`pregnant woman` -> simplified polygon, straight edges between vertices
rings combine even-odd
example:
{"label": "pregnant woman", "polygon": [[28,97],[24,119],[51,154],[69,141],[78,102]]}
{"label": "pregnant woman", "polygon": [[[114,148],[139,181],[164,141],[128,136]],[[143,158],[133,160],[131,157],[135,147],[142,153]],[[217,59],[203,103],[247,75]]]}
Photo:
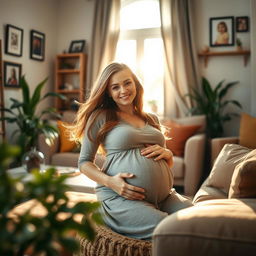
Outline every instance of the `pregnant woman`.
{"label": "pregnant woman", "polygon": [[[93,88],[89,100],[80,106],[73,129],[74,136],[82,141],[79,163],[80,171],[93,180],[97,182],[96,193],[98,199],[101,203],[101,210],[105,223],[113,230],[121,234],[138,239],[151,239],[153,231],[157,224],[169,214],[181,209],[192,205],[190,201],[180,195],[173,189],[173,177],[171,169],[173,162],[173,156],[171,151],[165,148],[165,138],[160,129],[159,121],[155,115],[143,112],[143,87],[135,75],[128,66],[118,63],[111,63],[104,70]],[[95,154],[101,144],[106,153],[106,160],[101,170],[94,162]]]}

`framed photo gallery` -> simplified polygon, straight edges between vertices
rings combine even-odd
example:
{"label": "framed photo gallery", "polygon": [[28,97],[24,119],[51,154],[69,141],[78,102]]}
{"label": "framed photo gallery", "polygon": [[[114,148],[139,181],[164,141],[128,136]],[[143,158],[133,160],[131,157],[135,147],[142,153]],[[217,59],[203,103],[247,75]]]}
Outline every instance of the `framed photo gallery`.
{"label": "framed photo gallery", "polygon": [[235,32],[237,33],[244,32],[248,32],[249,30],[249,17],[247,16],[241,16],[237,17],[231,16],[227,16],[223,17],[213,17],[209,19],[209,32],[210,30],[209,38],[210,44],[208,44],[212,47],[227,46],[234,46],[235,44]]}

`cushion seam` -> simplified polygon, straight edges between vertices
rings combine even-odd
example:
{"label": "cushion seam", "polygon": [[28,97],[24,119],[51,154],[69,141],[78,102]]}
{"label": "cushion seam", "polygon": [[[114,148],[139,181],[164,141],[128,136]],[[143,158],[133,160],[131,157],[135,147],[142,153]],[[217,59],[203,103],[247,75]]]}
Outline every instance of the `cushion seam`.
{"label": "cushion seam", "polygon": [[177,236],[184,237],[184,236],[197,238],[204,239],[220,240],[236,242],[251,243],[255,244],[255,240],[243,239],[240,238],[240,237],[237,239],[229,237],[224,237],[214,236],[198,234],[178,233],[180,234],[161,234],[153,235],[153,237],[157,237],[159,236],[163,237],[172,236]]}

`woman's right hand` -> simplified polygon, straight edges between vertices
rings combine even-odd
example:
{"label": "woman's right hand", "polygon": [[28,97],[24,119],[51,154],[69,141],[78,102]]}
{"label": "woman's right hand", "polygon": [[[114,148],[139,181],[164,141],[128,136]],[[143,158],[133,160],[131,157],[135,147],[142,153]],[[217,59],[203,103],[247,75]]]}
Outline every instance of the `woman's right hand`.
{"label": "woman's right hand", "polygon": [[145,193],[145,189],[128,184],[125,180],[125,179],[134,177],[134,174],[128,173],[120,173],[116,175],[109,177],[108,187],[109,187],[113,190],[118,194],[127,199],[132,200],[142,200],[145,198],[144,191]]}

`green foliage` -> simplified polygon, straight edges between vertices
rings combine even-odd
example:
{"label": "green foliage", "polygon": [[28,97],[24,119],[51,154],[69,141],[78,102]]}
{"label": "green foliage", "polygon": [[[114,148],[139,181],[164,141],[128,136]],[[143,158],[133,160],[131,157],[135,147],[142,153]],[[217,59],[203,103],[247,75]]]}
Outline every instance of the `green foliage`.
{"label": "green foliage", "polygon": [[238,83],[237,81],[228,83],[224,86],[224,80],[218,83],[214,90],[207,79],[203,77],[202,80],[202,93],[192,88],[192,93],[185,95],[193,99],[191,100],[195,102],[196,106],[192,108],[188,111],[193,114],[202,114],[206,115],[207,123],[207,134],[210,138],[221,137],[223,136],[224,128],[224,123],[231,120],[235,116],[239,114],[230,112],[225,112],[226,107],[230,104],[232,104],[240,108],[242,108],[241,104],[236,100],[226,100],[224,99],[226,95],[231,88]]}
{"label": "green foliage", "polygon": [[[32,250],[32,255],[38,255],[41,253],[46,253],[43,255],[52,256],[59,255],[60,246],[70,252],[75,252],[79,247],[78,241],[74,237],[70,235],[70,231],[75,231],[82,235],[86,236],[89,240],[93,240],[95,236],[95,232],[93,228],[93,223],[102,224],[102,220],[100,215],[97,211],[99,204],[98,202],[81,202],[71,205],[69,200],[65,193],[69,187],[63,183],[68,176],[56,176],[54,167],[49,169],[43,174],[37,171],[33,172],[31,180],[27,182],[25,187],[21,177],[14,179],[7,174],[6,169],[9,163],[19,152],[19,147],[11,146],[4,144],[0,144],[0,228],[0,255],[11,256],[23,256],[28,249]],[[33,199],[43,207],[44,217],[34,216],[31,212],[33,206],[24,213],[15,217],[11,217],[10,213],[16,205],[29,199]],[[83,214],[83,221],[76,220],[77,214]],[[66,214],[64,218],[60,218],[62,214]]]}
{"label": "green foliage", "polygon": [[50,125],[49,125],[48,121],[43,119],[46,114],[53,114],[56,116],[58,116],[55,109],[50,107],[43,110],[37,114],[37,108],[40,102],[47,98],[51,96],[58,97],[62,99],[66,99],[66,97],[60,94],[52,92],[47,93],[41,97],[41,92],[45,83],[48,79],[45,79],[37,85],[32,95],[30,95],[30,91],[29,86],[24,76],[21,76],[20,82],[22,93],[22,101],[12,98],[10,99],[12,103],[10,108],[1,108],[6,113],[5,117],[0,119],[5,120],[9,123],[15,123],[17,127],[13,134],[17,140],[17,144],[21,146],[21,155],[28,151],[32,147],[36,145],[39,135],[43,133],[45,136],[48,143],[52,143],[54,139],[58,134],[56,128]]}

